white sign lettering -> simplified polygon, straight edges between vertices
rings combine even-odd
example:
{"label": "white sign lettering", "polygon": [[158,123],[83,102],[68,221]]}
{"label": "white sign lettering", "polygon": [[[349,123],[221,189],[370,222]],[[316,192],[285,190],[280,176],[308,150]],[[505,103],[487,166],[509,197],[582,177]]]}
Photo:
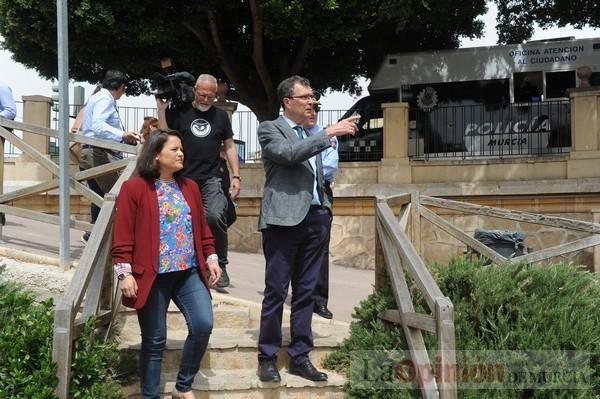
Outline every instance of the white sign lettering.
{"label": "white sign lettering", "polygon": [[532,119],[528,124],[527,120],[474,123],[467,124],[465,131],[465,145],[470,156],[485,155],[491,155],[500,153],[507,154],[525,154],[540,148],[546,148],[551,129],[550,120],[545,114]]}

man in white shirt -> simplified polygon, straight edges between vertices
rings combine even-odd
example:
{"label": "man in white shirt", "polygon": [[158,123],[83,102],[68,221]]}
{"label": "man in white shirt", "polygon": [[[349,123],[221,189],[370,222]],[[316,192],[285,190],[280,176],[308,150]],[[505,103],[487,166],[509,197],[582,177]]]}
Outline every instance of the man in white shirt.
{"label": "man in white shirt", "polygon": [[12,120],[16,119],[16,106],[11,89],[7,84],[0,80],[0,117]]}
{"label": "man in white shirt", "polygon": [[[7,84],[0,80],[0,117],[12,120],[16,119],[16,106],[12,92],[11,88]],[[4,226],[6,222],[6,218],[4,213],[0,213],[0,224]],[[10,131],[13,129],[7,129]]]}
{"label": "man in white shirt", "polygon": [[[102,88],[95,94],[91,96],[86,105],[82,127],[82,135],[89,137],[133,144],[140,139],[136,132],[126,132],[116,108],[116,101],[125,93],[127,78],[124,73],[114,70],[108,70],[102,83]],[[115,151],[87,145],[83,145],[81,155],[81,169],[88,169],[122,159],[122,154]],[[102,197],[112,188],[120,175],[116,172],[87,180],[89,187],[95,192]],[[95,223],[101,209],[92,203],[91,208],[91,222]],[[86,233],[82,238],[86,243],[90,233]]]}

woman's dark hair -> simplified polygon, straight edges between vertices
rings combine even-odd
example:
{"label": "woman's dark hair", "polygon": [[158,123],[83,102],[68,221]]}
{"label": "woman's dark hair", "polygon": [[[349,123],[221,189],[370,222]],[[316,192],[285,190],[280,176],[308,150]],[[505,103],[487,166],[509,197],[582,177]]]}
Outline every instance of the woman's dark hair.
{"label": "woman's dark hair", "polygon": [[[169,136],[174,136],[182,140],[180,133],[175,130],[169,129],[157,129],[148,136],[138,157],[134,174],[147,179],[158,179],[160,175],[159,165],[156,159],[156,155],[161,152]],[[179,171],[175,173],[176,177],[181,171]]]}
{"label": "woman's dark hair", "polygon": [[151,129],[153,126],[155,131],[158,127],[158,119],[154,117],[150,116],[146,116],[145,115],[143,124],[139,132],[141,136],[145,138],[153,129]]}

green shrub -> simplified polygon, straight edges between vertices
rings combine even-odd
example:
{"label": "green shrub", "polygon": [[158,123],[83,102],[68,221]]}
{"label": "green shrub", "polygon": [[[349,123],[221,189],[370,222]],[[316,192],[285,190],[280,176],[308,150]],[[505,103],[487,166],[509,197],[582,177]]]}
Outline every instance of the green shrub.
{"label": "green shrub", "polygon": [[119,361],[119,355],[118,346],[115,341],[111,340],[103,341],[97,338],[94,333],[95,318],[90,318],[86,324],[80,337],[75,344],[72,366],[72,375],[70,389],[70,398],[88,398],[119,399],[124,397],[123,393],[120,386],[115,379],[117,374],[115,368]]}
{"label": "green shrub", "polygon": [[36,304],[33,295],[24,291],[18,285],[8,282],[0,282],[0,398],[54,398],[54,388],[57,382],[55,375],[56,370],[52,360],[52,345],[53,309],[52,300]]}
{"label": "green shrub", "polygon": [[400,329],[393,328],[387,323],[377,317],[384,310],[396,307],[390,288],[372,294],[355,308],[353,316],[354,320],[350,326],[350,335],[340,346],[325,359],[324,365],[328,368],[346,372],[349,382],[343,387],[347,398],[379,398],[384,399],[418,397],[410,386],[402,385],[394,376],[394,366],[403,353],[406,347],[406,341]]}
{"label": "green shrub", "polygon": [[[462,259],[452,259],[448,265],[434,265],[430,267],[443,293],[450,297],[454,305],[457,355],[459,366],[459,398],[600,398],[600,360],[600,287],[596,276],[567,264],[547,266],[508,265],[504,266],[485,266]],[[346,370],[349,380],[345,387],[346,396],[350,398],[398,398],[419,397],[413,387],[400,383],[397,368],[399,359],[406,359],[407,355],[401,351],[407,349],[402,329],[378,320],[376,316],[382,309],[396,308],[389,289],[372,295],[355,310],[350,336],[326,361],[326,367]],[[526,373],[539,377],[540,370],[554,370],[566,375],[577,375],[584,384],[565,388],[561,381],[547,382],[542,389],[517,380],[508,389],[496,380],[490,380],[487,386],[481,383],[472,390],[473,375],[469,376],[462,359],[476,359],[482,364],[500,364],[503,372]],[[432,334],[424,333],[427,348],[434,352],[437,338]],[[414,295],[415,308],[424,309],[424,304],[419,295]]]}
{"label": "green shrub", "polygon": [[[55,399],[54,390],[58,382],[55,376],[56,366],[52,362],[52,348],[54,313],[52,300],[39,303],[35,302],[33,295],[14,283],[4,281],[0,281],[0,398],[18,398]],[[123,397],[120,387],[112,378],[112,368],[119,356],[115,343],[105,343],[93,339],[93,319],[86,324],[80,339],[75,342],[70,396],[74,398],[99,399],[114,399]]]}

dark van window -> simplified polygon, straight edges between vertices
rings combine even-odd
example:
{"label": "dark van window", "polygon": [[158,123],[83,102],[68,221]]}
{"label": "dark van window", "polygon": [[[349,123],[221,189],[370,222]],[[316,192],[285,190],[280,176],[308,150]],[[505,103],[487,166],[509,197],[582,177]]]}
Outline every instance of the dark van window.
{"label": "dark van window", "polygon": [[538,102],[542,100],[543,86],[543,73],[541,72],[526,72],[514,73],[513,78],[513,84],[514,102],[521,103]]}
{"label": "dark van window", "polygon": [[559,72],[546,72],[546,99],[560,98],[568,97],[567,89],[576,87],[576,75],[575,71],[563,71]]}
{"label": "dark van window", "polygon": [[359,131],[355,136],[344,136],[338,137],[338,147],[339,159],[341,162],[354,161],[379,161],[383,155],[383,114],[382,103],[398,102],[398,95],[396,91],[380,93],[365,97],[357,101],[340,119],[347,118],[355,112],[359,113],[361,117],[358,123]]}

